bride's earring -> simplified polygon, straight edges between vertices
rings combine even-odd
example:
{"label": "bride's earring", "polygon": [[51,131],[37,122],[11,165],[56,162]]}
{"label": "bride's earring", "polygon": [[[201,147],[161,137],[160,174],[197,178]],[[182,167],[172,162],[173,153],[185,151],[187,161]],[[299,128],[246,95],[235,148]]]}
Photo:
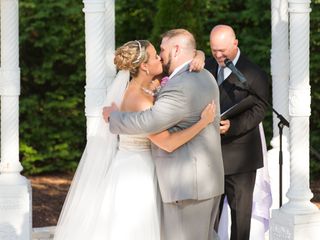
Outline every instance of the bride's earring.
{"label": "bride's earring", "polygon": [[149,75],[149,71],[150,70],[146,69],[146,74]]}

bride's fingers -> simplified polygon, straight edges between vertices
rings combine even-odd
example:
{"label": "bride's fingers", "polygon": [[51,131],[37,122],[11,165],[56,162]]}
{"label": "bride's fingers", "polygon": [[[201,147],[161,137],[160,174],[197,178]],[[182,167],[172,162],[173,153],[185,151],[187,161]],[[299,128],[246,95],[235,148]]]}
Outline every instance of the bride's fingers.
{"label": "bride's fingers", "polygon": [[118,107],[115,102],[112,102],[111,108],[116,111],[117,109],[118,111]]}
{"label": "bride's fingers", "polygon": [[211,103],[209,108],[210,110],[210,115],[211,121],[209,122],[213,122],[214,119],[216,114],[216,105]]}
{"label": "bride's fingers", "polygon": [[216,112],[216,105],[213,103],[212,104],[212,108],[215,116]]}
{"label": "bride's fingers", "polygon": [[203,118],[209,123],[213,121],[215,113],[214,115],[214,107],[211,103],[207,105],[203,111],[201,115],[201,118]]}
{"label": "bride's fingers", "polygon": [[216,111],[216,106],[214,101],[213,99],[211,103],[210,103],[212,111],[215,117]]}

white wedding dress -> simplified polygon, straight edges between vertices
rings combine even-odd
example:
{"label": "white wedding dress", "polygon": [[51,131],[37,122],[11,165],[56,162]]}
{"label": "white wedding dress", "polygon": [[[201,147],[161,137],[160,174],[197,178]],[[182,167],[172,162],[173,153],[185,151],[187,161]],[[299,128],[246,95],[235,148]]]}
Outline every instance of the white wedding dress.
{"label": "white wedding dress", "polygon": [[[160,240],[160,200],[154,163],[151,156],[150,141],[144,136],[123,135],[119,136],[110,133],[108,124],[104,122],[102,118],[97,118],[93,132],[88,135],[87,144],[72,182],[55,231],[54,240]],[[120,105],[129,77],[129,72],[120,71],[110,87],[104,105],[109,105],[114,101]]]}
{"label": "white wedding dress", "polygon": [[101,209],[101,215],[98,219],[97,224],[97,228],[94,230],[93,239],[124,240],[160,240],[160,216],[157,186],[157,181],[154,163],[152,159],[149,140],[145,137],[141,136],[136,136],[120,135],[119,150],[109,169],[108,182],[107,188],[104,196],[103,205]]}

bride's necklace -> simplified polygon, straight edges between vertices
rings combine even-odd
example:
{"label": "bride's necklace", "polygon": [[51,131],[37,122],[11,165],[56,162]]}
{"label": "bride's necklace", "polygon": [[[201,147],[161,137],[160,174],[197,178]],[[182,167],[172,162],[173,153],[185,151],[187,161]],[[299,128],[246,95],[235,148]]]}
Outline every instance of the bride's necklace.
{"label": "bride's necklace", "polygon": [[153,96],[155,96],[155,93],[151,90],[141,86],[141,90],[147,94]]}
{"label": "bride's necklace", "polygon": [[133,78],[133,82],[145,93],[153,97],[155,96],[155,92],[147,88],[142,86],[134,79]]}

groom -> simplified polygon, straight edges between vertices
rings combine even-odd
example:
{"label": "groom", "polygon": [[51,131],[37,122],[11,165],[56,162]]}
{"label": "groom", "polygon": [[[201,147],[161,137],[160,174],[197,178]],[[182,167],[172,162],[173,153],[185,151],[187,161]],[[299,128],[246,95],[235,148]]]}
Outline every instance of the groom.
{"label": "groom", "polygon": [[162,60],[164,70],[169,76],[169,80],[159,93],[154,105],[151,109],[141,112],[129,113],[113,111],[111,107],[105,109],[104,114],[105,119],[109,118],[111,132],[117,134],[148,134],[160,132],[167,129],[172,132],[187,128],[199,120],[201,112],[207,104],[214,100],[217,114],[213,123],[209,125],[192,140],[171,153],[166,152],[153,145],[152,153],[155,163],[160,190],[163,202],[163,224],[165,240],[205,240],[212,239],[216,236],[213,227],[217,212],[220,198],[224,188],[224,174],[220,141],[219,124],[220,120],[219,97],[219,90],[213,76],[206,69],[199,72],[189,72],[189,65],[195,54],[196,45],[193,35],[185,29],[173,29],[162,35],[162,39],[160,56]]}

